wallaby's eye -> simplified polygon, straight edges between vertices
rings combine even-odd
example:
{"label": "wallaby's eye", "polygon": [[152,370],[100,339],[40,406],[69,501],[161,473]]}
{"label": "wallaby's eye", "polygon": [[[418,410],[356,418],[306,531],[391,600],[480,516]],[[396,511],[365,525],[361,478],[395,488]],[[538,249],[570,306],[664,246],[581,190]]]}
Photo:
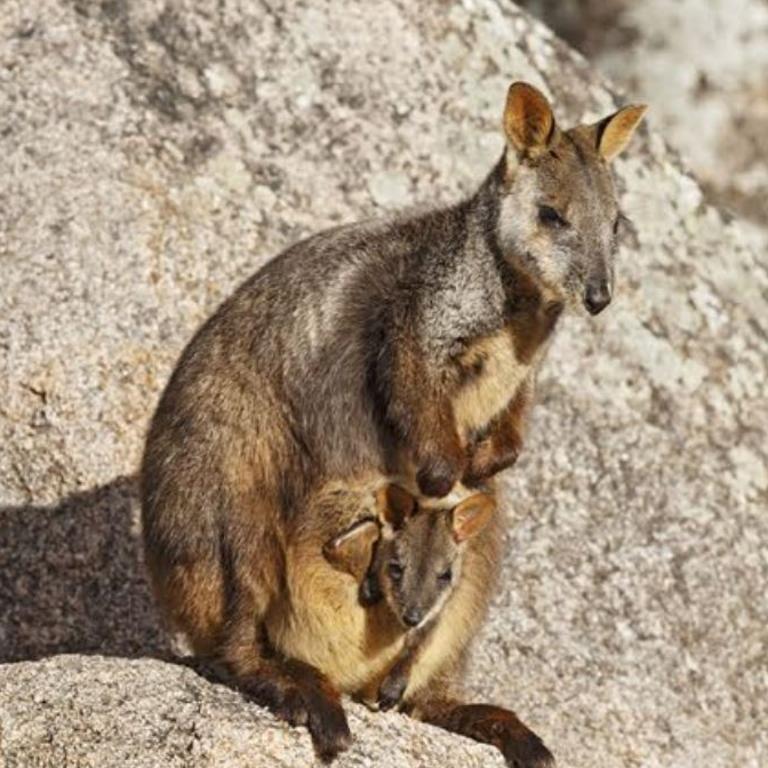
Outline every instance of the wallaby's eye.
{"label": "wallaby's eye", "polygon": [[403,573],[403,569],[401,565],[395,561],[391,561],[388,565],[388,572],[389,576],[394,582],[398,582],[402,579]]}
{"label": "wallaby's eye", "polygon": [[538,216],[540,223],[547,227],[556,228],[562,228],[568,226],[568,223],[556,210],[550,206],[544,205],[540,205],[538,211]]}
{"label": "wallaby's eye", "polygon": [[438,575],[438,581],[442,583],[449,583],[452,578],[452,569],[449,567]]}

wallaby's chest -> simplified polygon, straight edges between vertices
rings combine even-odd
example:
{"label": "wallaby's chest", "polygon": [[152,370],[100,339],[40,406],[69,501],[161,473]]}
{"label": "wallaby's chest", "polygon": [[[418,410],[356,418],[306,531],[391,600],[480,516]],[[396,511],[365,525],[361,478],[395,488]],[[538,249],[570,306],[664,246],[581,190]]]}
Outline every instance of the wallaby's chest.
{"label": "wallaby's chest", "polygon": [[468,346],[459,360],[460,383],[453,402],[455,416],[460,435],[466,440],[473,432],[482,430],[491,420],[505,408],[529,373],[531,364],[518,359],[512,337],[506,328],[493,335],[478,340]]}
{"label": "wallaby's chest", "polygon": [[467,344],[456,360],[459,382],[453,402],[458,428],[464,439],[487,426],[507,405],[516,395],[520,387],[542,359],[562,308],[560,304],[546,304],[537,301],[524,304],[520,310],[511,314],[506,324],[496,332],[479,338]]}

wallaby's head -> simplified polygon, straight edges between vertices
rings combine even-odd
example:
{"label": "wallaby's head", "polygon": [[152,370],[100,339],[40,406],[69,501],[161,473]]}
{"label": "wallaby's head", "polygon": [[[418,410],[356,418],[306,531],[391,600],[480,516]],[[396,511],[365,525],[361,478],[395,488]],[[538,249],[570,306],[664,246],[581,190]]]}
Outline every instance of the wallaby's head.
{"label": "wallaby's head", "polygon": [[495,503],[492,497],[483,493],[474,494],[451,509],[422,509],[411,494],[396,485],[387,485],[379,491],[378,498],[380,517],[378,521],[364,520],[326,544],[324,551],[327,558],[339,568],[355,575],[360,583],[361,602],[370,605],[383,598],[399,622],[406,628],[414,628],[424,624],[439,613],[459,578],[466,543],[482,530],[494,512]]}
{"label": "wallaby's head", "polygon": [[625,107],[594,124],[577,126],[568,130],[559,130],[546,96],[529,84],[517,82],[510,85],[503,120],[506,146],[499,212],[498,235],[503,254],[545,288],[555,299],[571,305],[583,305],[590,314],[598,314],[611,300],[614,282],[614,255],[622,216],[618,206],[609,164],[627,145],[647,107],[640,105]]}

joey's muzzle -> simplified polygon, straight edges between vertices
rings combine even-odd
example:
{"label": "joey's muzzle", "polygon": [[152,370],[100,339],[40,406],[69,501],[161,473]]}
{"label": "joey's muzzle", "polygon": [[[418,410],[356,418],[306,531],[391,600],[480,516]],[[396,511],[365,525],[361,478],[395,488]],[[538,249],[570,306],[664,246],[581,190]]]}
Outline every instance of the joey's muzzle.
{"label": "joey's muzzle", "polygon": [[611,302],[611,291],[607,280],[601,279],[599,280],[591,281],[586,285],[583,301],[585,307],[591,315],[597,315]]}
{"label": "joey's muzzle", "polygon": [[402,618],[405,625],[412,628],[418,626],[421,622],[424,616],[423,612],[420,609],[412,608],[404,612]]}

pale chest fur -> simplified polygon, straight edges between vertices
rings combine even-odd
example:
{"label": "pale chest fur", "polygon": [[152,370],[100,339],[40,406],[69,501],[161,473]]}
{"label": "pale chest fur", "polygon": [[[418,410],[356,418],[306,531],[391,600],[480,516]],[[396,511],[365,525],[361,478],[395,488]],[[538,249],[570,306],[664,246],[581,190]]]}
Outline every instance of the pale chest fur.
{"label": "pale chest fur", "polygon": [[507,325],[495,332],[472,341],[455,361],[459,382],[452,400],[459,434],[465,441],[474,433],[481,431],[506,408],[526,382],[530,382],[549,345],[552,333],[562,310],[562,304],[550,299],[545,300],[539,295],[533,300],[523,302],[520,310],[511,315]]}
{"label": "pale chest fur", "polygon": [[403,649],[404,632],[383,603],[371,608],[363,608],[358,601],[359,586],[353,578],[336,570],[325,561],[318,547],[307,544],[306,548],[289,550],[287,568],[289,599],[284,601],[267,617],[267,630],[271,643],[284,654],[313,665],[327,676],[341,692],[366,698],[374,695],[380,681],[394,664]]}
{"label": "pale chest fur", "polygon": [[519,360],[511,334],[506,328],[474,343],[460,357],[459,364],[467,379],[461,386],[453,399],[454,411],[460,436],[466,440],[473,431],[481,430],[496,416],[503,411],[528,376],[535,361],[523,362]]}

